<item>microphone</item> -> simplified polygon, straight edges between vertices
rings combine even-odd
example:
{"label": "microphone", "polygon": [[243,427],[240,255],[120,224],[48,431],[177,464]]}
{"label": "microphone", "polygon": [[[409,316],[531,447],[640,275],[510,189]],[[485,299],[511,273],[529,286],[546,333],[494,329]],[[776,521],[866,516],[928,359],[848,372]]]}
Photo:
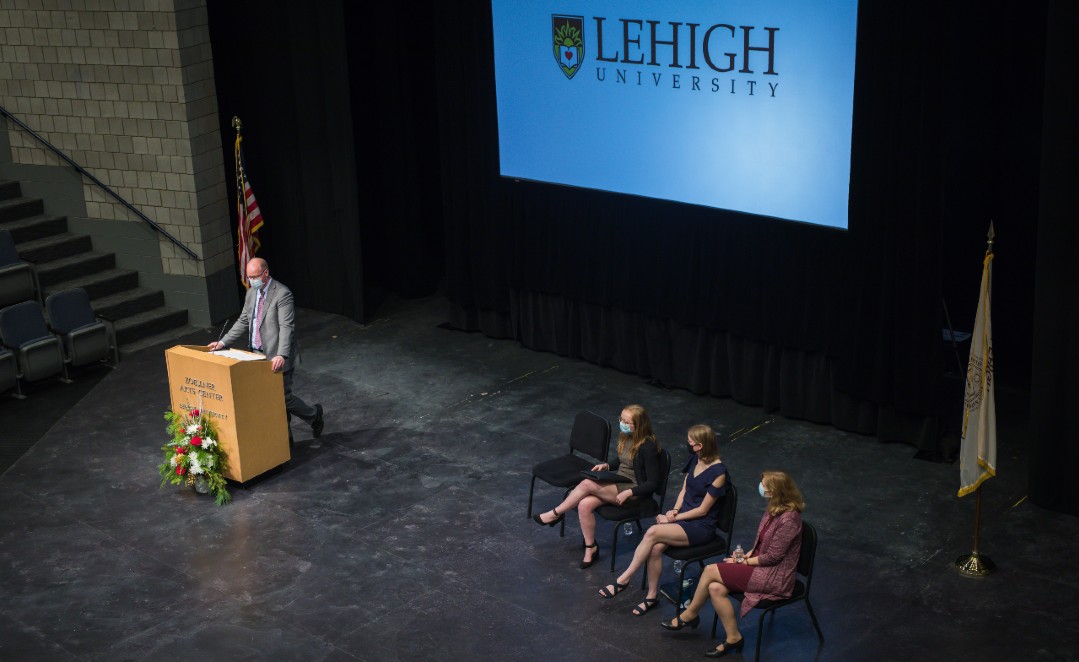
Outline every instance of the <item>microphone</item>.
{"label": "microphone", "polygon": [[227,318],[225,322],[222,327],[221,331],[218,338],[214,343],[219,343],[225,334],[226,329],[228,328],[229,322],[231,318]]}

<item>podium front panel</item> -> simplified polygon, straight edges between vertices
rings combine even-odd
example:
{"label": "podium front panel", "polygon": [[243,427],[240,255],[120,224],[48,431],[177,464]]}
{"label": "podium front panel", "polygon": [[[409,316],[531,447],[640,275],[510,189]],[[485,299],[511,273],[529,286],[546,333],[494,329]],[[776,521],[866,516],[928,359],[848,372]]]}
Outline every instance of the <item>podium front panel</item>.
{"label": "podium front panel", "polygon": [[268,360],[246,361],[216,354],[201,346],[178,346],[165,351],[173,410],[183,415],[196,407],[207,413],[218,428],[219,442],[228,460],[227,478],[240,482],[245,482],[264,472],[289,460],[288,431],[285,411],[282,374],[272,372]]}

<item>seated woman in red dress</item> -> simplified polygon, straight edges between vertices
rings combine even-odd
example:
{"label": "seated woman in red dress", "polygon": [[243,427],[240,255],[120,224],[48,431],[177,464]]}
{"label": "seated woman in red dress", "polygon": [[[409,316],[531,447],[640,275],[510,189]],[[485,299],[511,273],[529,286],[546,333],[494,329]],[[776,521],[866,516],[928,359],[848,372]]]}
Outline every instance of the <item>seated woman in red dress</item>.
{"label": "seated woman in red dress", "polygon": [[793,479],[785,472],[767,471],[762,474],[758,490],[761,497],[768,499],[767,509],[760,523],[753,547],[740,562],[732,557],[707,567],[701,577],[690,605],[673,620],[660,623],[666,629],[679,630],[686,626],[696,627],[700,620],[699,614],[706,601],[710,600],[725,629],[725,640],[718,646],[704,654],[711,658],[721,657],[731,651],[742,651],[744,640],[738,629],[732,602],[728,597],[729,593],[744,593],[739,614],[744,617],[760,600],[790,598],[795,584],[795,575],[800,553],[804,500]]}

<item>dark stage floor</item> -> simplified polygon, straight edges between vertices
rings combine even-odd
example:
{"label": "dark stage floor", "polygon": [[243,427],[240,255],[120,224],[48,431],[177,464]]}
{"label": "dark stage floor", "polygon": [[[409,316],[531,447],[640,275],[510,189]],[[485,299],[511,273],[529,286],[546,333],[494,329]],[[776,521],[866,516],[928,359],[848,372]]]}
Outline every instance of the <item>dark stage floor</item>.
{"label": "dark stage floor", "polygon": [[[728,401],[654,388],[637,377],[484,337],[441,329],[447,304],[436,299],[397,306],[366,327],[329,314],[301,311],[299,323],[305,362],[297,374],[296,392],[326,407],[326,432],[316,444],[299,422],[293,460],[284,470],[235,495],[228,507],[171,486],[159,490],[157,472],[168,396],[162,347],[140,352],[106,375],[0,478],[0,660],[128,659],[495,660],[697,660],[713,643],[705,628],[673,634],[657,626],[672,605],[639,618],[630,615],[637,587],[608,602],[594,595],[612,576],[606,563],[579,571],[580,539],[574,514],[564,537],[525,518],[531,465],[564,452],[575,412],[588,408],[614,421],[624,403],[641,402],[651,413],[661,441],[673,452],[676,474],[686,456],[685,432],[693,423],[708,422],[724,438],[759,425],[720,447],[735,481],[743,487],[734,539],[748,546],[764,506],[752,488],[766,467],[790,470],[807,496],[806,520],[817,526],[820,542],[812,599],[827,641],[820,647],[803,606],[782,609],[767,628],[764,657],[773,660],[1079,660],[1079,575],[1073,562],[1079,519],[1044,511],[1025,501],[1026,469],[1020,425],[1001,425],[1000,477],[985,484],[982,549],[1000,568],[990,579],[963,579],[952,567],[955,557],[970,550],[975,501],[956,499],[958,467],[913,459],[914,448],[777,417]],[[540,485],[537,507],[552,507],[560,491]],[[21,410],[4,402],[0,437]],[[758,636],[755,614],[741,626],[751,647]],[[606,561],[612,532],[608,523],[599,534]],[[36,401],[67,387],[58,384],[32,395]],[[618,566],[627,564],[632,545],[623,545]]]}

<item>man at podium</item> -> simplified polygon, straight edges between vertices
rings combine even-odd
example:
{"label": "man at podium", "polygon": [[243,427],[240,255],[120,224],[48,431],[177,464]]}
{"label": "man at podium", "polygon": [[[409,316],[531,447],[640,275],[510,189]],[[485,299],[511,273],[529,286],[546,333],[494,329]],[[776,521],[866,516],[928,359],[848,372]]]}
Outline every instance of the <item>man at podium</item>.
{"label": "man at podium", "polygon": [[[267,262],[263,258],[251,258],[245,267],[249,285],[241,315],[223,338],[208,345],[211,350],[221,350],[244,338],[252,352],[261,353],[270,358],[271,369],[275,372],[283,372],[285,406],[289,423],[294,414],[312,426],[313,437],[318,438],[321,434],[324,426],[322,405],[311,406],[292,393],[293,368],[299,360],[298,346],[294,338],[295,326],[294,300],[291,291],[281,283],[272,279]],[[289,443],[294,443],[290,427],[289,432]]]}

